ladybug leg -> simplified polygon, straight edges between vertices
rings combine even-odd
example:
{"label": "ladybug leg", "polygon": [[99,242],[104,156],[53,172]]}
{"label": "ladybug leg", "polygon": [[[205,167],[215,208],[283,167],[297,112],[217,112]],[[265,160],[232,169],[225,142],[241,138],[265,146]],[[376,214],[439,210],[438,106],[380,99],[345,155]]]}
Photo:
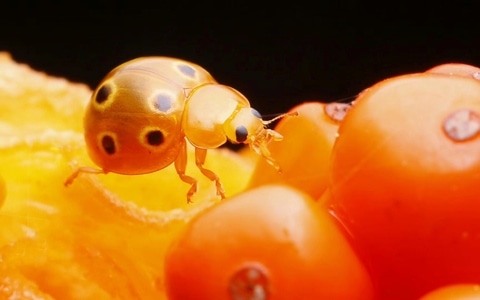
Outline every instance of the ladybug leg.
{"label": "ladybug leg", "polygon": [[265,161],[276,169],[280,173],[282,173],[280,166],[276,160],[272,156],[268,148],[268,144],[272,141],[281,141],[284,137],[279,133],[270,129],[262,129],[262,131],[258,133],[253,140],[249,144],[252,150],[265,159]]}
{"label": "ladybug leg", "polygon": [[108,173],[103,170],[91,167],[84,166],[86,167],[79,167],[65,180],[64,185],[66,187],[72,184],[80,174],[84,173],[93,174],[104,174]]}
{"label": "ladybug leg", "polygon": [[196,164],[199,169],[206,177],[215,182],[216,186],[217,194],[218,195],[223,199],[225,199],[225,192],[219,178],[217,174],[216,174],[212,171],[203,167],[204,164],[206,159],[207,149],[201,148],[195,148],[195,156]]}
{"label": "ladybug leg", "polygon": [[183,140],[180,149],[179,153],[174,163],[176,171],[180,178],[180,179],[186,183],[192,185],[187,193],[187,203],[191,203],[192,202],[191,198],[197,191],[197,180],[194,178],[185,174],[187,162],[187,150],[185,140]]}

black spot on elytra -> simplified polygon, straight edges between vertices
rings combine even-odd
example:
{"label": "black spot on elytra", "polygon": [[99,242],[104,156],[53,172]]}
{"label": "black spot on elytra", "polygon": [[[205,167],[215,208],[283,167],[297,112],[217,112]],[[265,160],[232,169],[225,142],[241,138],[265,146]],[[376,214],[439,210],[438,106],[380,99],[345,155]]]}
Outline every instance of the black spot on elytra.
{"label": "black spot on elytra", "polygon": [[161,93],[157,95],[154,100],[154,107],[158,110],[162,112],[167,112],[172,106],[172,100],[170,95],[162,93]]}
{"label": "black spot on elytra", "polygon": [[105,84],[98,89],[95,96],[95,102],[98,102],[96,103],[101,104],[106,101],[112,92],[112,91],[111,87],[107,84]]}
{"label": "black spot on elytra", "polygon": [[246,127],[244,126],[238,126],[235,131],[236,140],[238,143],[242,143],[246,141],[248,135],[248,131]]}
{"label": "black spot on elytra", "polygon": [[157,146],[161,145],[164,141],[164,137],[163,133],[159,130],[151,130],[153,131],[149,131],[146,135],[146,140],[149,145],[153,146]]}
{"label": "black spot on elytra", "polygon": [[194,78],[196,73],[196,70],[190,66],[185,64],[180,64],[179,66],[178,64],[178,69],[179,69],[181,73],[189,77]]}
{"label": "black spot on elytra", "polygon": [[116,152],[116,148],[115,141],[113,137],[109,135],[106,135],[102,137],[101,141],[101,145],[104,150],[107,154],[112,155]]}

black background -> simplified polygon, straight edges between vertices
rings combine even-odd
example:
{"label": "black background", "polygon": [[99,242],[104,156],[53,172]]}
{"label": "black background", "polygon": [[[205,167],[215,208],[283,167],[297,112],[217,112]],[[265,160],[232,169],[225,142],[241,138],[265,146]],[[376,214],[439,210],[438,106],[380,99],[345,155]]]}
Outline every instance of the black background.
{"label": "black background", "polygon": [[480,66],[479,14],[474,1],[456,1],[449,5],[385,1],[374,5],[368,2],[349,0],[336,3],[312,2],[232,2],[226,1],[222,4],[202,2],[159,2],[147,5],[140,1],[118,4],[101,1],[94,5],[84,6],[72,2],[63,7],[32,3],[1,8],[0,29],[0,49],[10,52],[14,59],[51,74],[86,83],[92,87],[113,67],[132,58],[148,55],[167,55],[186,59],[202,65],[220,82],[236,88],[248,97],[253,106],[266,114],[282,112],[303,101],[312,100],[330,101],[355,95],[363,89],[383,79],[405,73],[421,72],[433,66],[448,62],[460,62]]}

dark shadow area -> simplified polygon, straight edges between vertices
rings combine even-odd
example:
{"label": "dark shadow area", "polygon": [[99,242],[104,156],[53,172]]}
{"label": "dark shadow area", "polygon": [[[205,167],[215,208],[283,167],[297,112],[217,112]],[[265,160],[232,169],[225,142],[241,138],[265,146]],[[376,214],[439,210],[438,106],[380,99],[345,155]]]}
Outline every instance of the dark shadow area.
{"label": "dark shadow area", "polygon": [[89,84],[92,88],[110,69],[123,62],[139,56],[160,55],[179,57],[198,63],[211,72],[218,81],[236,88],[248,97],[254,107],[264,114],[280,113],[301,102],[309,100],[329,101],[352,96],[382,79],[401,74],[423,71],[435,65],[448,62],[459,62],[480,65],[477,13],[472,1],[456,2],[454,6],[422,7],[405,3],[380,7],[352,0],[341,4],[295,3],[285,7],[259,4],[253,5],[242,1],[241,5],[226,3],[222,6],[180,3],[160,4],[150,7],[137,3],[110,5],[104,1],[94,6],[45,7],[32,5],[2,8],[0,49],[10,52],[15,59],[50,74]]}

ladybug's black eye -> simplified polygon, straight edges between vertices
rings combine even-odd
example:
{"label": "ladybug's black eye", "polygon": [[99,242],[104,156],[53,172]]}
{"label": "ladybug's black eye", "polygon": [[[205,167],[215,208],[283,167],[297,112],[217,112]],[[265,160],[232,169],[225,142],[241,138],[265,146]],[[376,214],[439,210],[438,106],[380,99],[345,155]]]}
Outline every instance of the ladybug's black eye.
{"label": "ladybug's black eye", "polygon": [[236,142],[241,143],[242,143],[246,141],[248,135],[248,131],[246,127],[244,126],[238,126],[235,131],[236,138]]}

